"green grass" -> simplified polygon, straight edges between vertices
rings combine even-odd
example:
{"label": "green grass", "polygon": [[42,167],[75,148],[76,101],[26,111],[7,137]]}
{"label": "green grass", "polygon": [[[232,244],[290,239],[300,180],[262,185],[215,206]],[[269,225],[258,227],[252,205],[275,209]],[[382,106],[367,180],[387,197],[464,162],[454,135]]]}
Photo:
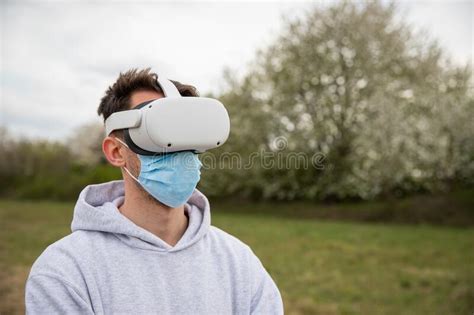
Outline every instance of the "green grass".
{"label": "green grass", "polygon": [[[286,314],[472,314],[474,310],[474,229],[418,225],[396,225],[344,222],[319,221],[313,218],[298,219],[287,215],[269,216],[269,210],[252,213],[252,204],[243,204],[244,209],[229,209],[236,207],[219,201],[212,209],[212,224],[236,236],[251,246],[274,279],[283,294]],[[23,313],[24,283],[32,263],[47,245],[69,233],[73,203],[0,201],[0,314]],[[287,203],[278,205],[277,212],[290,212],[295,208],[303,207],[302,203]],[[264,204],[257,204],[254,208],[265,208]]]}

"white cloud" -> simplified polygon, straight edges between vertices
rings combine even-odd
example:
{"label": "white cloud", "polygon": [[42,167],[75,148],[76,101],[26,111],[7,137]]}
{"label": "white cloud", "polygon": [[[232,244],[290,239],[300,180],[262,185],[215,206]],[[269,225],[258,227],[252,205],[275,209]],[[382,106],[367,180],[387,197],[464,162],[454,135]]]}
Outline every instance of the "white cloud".
{"label": "white cloud", "polygon": [[407,20],[417,29],[423,29],[429,31],[430,35],[439,40],[441,46],[447,48],[450,55],[453,59],[453,61],[459,64],[474,60],[474,40],[473,36],[474,10],[474,2],[471,0],[447,0],[425,1],[407,1],[401,2],[402,12],[406,13]]}
{"label": "white cloud", "polygon": [[280,4],[275,6],[271,4],[205,3],[183,3],[175,4],[142,2],[138,4],[124,2],[116,3],[107,2],[95,3],[62,2],[16,3],[2,2],[2,95],[0,111],[0,123],[7,125],[14,134],[62,139],[76,126],[96,118],[96,108],[103,93],[121,71],[134,67],[153,66],[155,70],[171,78],[196,85],[201,92],[214,91],[224,66],[242,67],[252,56],[258,45],[268,37],[272,26],[278,25],[281,10],[294,5]]}
{"label": "white cloud", "polygon": [[[195,85],[202,93],[218,90],[223,67],[228,66],[240,72],[253,57],[257,48],[264,47],[279,30],[282,15],[295,15],[312,6],[312,2],[218,2],[185,2],[173,3],[142,1],[138,3],[128,2],[55,2],[17,3],[2,1],[0,5],[1,13],[1,83],[0,125],[6,125],[14,134],[55,139],[63,139],[79,125],[98,119],[96,109],[103,92],[114,80],[119,72],[134,67],[153,66],[155,70],[170,78]],[[472,45],[472,30],[458,31],[466,23],[472,23],[472,16],[451,6],[452,10],[445,10],[446,5],[436,6],[423,16],[419,6],[413,5],[414,19],[422,14],[424,19],[419,23],[435,31],[456,56],[466,54],[466,41]],[[435,26],[440,13],[446,15],[443,26]]]}

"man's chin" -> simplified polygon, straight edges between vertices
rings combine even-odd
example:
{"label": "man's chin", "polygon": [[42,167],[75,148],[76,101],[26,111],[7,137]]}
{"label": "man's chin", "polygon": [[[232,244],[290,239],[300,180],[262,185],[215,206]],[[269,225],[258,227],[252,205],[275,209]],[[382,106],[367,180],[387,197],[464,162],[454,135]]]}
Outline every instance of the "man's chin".
{"label": "man's chin", "polygon": [[139,183],[135,182],[140,192],[140,195],[145,199],[151,203],[158,206],[171,209],[172,207],[169,206],[164,204],[158,200],[154,197],[142,187]]}
{"label": "man's chin", "polygon": [[155,198],[149,193],[141,187],[141,189],[145,197],[149,202],[161,207],[167,208],[171,209],[173,207],[170,207],[164,204]]}
{"label": "man's chin", "polygon": [[137,189],[140,199],[143,199],[153,204],[164,208],[169,208],[169,209],[173,208],[169,206],[164,204],[158,200],[154,197],[148,192],[136,181],[130,178],[125,179],[123,180],[130,180],[134,183],[133,184]]}

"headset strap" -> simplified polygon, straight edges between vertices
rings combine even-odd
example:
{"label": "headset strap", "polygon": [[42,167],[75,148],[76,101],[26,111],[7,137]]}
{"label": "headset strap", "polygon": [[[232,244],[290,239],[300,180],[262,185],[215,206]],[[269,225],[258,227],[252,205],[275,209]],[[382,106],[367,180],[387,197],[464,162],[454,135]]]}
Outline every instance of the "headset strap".
{"label": "headset strap", "polygon": [[105,122],[106,136],[109,136],[112,131],[122,129],[130,128],[134,128],[139,126],[141,121],[141,110],[126,110],[122,111],[116,112],[109,116]]}
{"label": "headset strap", "polygon": [[157,82],[163,90],[165,98],[166,97],[181,97],[181,95],[175,85],[169,80],[165,78],[160,78],[162,77],[158,76]]}

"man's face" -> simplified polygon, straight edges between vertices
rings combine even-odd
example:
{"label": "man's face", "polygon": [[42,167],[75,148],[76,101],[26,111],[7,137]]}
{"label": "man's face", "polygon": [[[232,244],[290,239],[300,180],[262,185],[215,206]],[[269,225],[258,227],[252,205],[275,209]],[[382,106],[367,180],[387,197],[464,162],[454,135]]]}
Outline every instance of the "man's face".
{"label": "man's face", "polygon": [[132,93],[130,99],[130,109],[131,109],[142,103],[147,101],[159,99],[164,97],[164,95],[155,91],[145,90],[140,90]]}
{"label": "man's face", "polygon": [[[141,103],[165,97],[164,95],[155,91],[147,90],[139,90],[141,91],[136,91],[131,94],[130,99],[130,109],[134,108]],[[138,178],[140,171],[140,161],[137,154],[128,149],[123,146],[122,151],[124,155],[127,167],[134,176]]]}

